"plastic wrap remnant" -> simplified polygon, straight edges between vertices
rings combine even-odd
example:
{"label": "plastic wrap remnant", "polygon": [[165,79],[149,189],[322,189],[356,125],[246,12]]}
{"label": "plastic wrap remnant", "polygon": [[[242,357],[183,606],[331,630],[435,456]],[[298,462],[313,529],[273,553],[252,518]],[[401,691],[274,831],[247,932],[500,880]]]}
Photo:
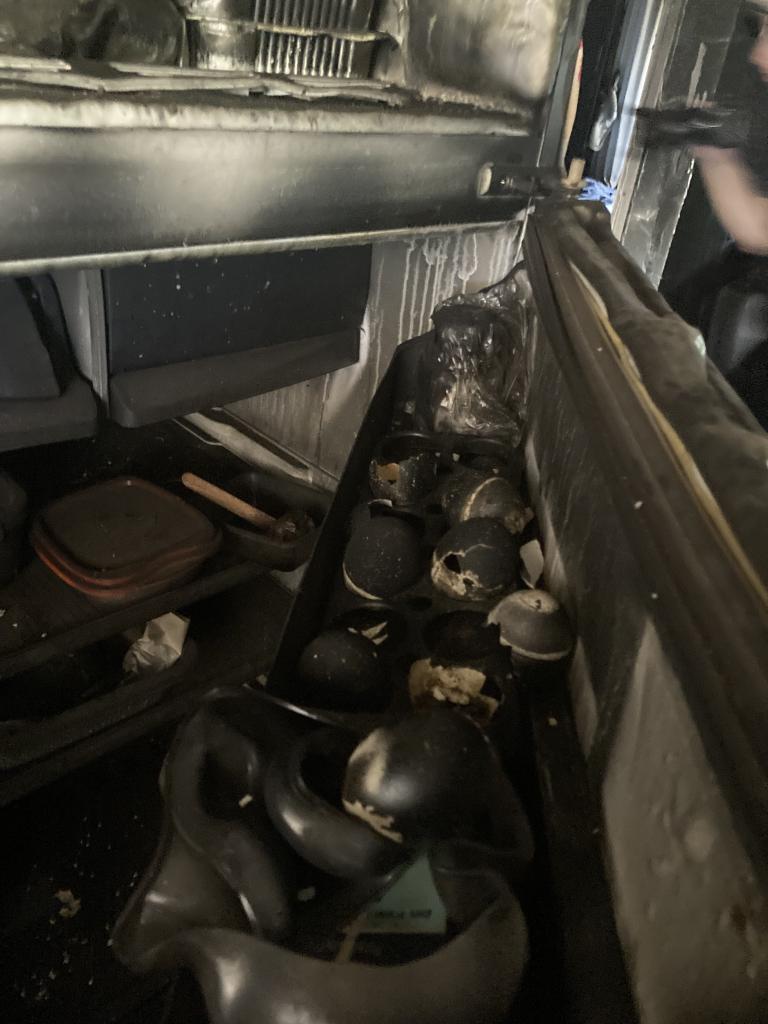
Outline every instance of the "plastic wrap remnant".
{"label": "plastic wrap remnant", "polygon": [[123,669],[129,676],[138,675],[147,672],[160,672],[171,667],[181,658],[189,626],[189,619],[176,613],[168,613],[147,623],[142,635],[135,640],[123,659]]}
{"label": "plastic wrap remnant", "polygon": [[439,432],[501,438],[517,447],[522,438],[525,415],[525,344],[532,322],[530,288],[525,270],[519,265],[502,282],[476,294],[455,296],[440,305],[433,314],[436,331],[426,355],[433,429]]}

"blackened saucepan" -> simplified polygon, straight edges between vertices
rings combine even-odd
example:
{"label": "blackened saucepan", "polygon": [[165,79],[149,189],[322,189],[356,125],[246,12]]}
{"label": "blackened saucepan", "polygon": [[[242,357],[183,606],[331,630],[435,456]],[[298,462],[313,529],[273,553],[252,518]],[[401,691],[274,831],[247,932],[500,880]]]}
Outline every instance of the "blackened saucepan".
{"label": "blackened saucepan", "polygon": [[313,528],[291,540],[278,540],[268,534],[249,527],[233,516],[224,521],[228,547],[243,557],[275,570],[292,571],[300,567],[310,558],[321,526],[332,500],[332,494],[295,481],[279,477],[257,470],[250,470],[225,483],[226,490],[277,518],[290,511],[304,511],[312,520]]}

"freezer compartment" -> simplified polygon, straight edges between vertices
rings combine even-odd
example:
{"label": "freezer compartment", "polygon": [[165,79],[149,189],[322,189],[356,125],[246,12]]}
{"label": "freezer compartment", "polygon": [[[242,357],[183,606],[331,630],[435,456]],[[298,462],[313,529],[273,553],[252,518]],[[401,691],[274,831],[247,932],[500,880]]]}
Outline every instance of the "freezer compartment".
{"label": "freezer compartment", "polygon": [[[0,78],[6,85],[0,105],[0,199],[6,199],[0,260],[6,273],[102,266],[327,247],[507,221],[525,208],[543,179],[557,180],[564,119],[571,93],[586,0],[543,0],[538,4],[497,2],[480,4],[469,25],[461,3],[264,0],[231,30],[241,4],[191,3],[189,26],[194,58],[225,70],[107,63],[112,25],[94,17],[89,28],[97,30],[85,62],[0,55]],[[516,168],[514,190],[496,194],[477,191],[478,175],[488,167]],[[24,50],[40,54],[37,31]],[[63,26],[51,25],[54,53]]]}

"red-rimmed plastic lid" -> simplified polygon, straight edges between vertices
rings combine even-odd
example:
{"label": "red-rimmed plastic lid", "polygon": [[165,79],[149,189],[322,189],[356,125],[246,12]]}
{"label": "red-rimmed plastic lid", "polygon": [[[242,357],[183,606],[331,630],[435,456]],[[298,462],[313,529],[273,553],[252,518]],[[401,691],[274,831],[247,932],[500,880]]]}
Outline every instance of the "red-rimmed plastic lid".
{"label": "red-rimmed plastic lid", "polygon": [[96,581],[140,579],[157,574],[158,569],[179,557],[183,560],[193,557],[197,551],[208,556],[217,546],[218,532],[206,517],[181,499],[149,482],[133,477],[121,477],[69,495],[53,503],[38,516],[31,535],[33,545],[42,542],[73,575]]}

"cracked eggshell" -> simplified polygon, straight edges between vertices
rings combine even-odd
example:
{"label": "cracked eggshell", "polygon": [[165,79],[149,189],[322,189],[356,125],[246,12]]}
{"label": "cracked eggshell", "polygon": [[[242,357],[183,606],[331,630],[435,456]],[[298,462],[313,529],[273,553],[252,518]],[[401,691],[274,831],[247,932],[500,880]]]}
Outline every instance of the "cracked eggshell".
{"label": "cracked eggshell", "polygon": [[567,657],[573,649],[574,640],[569,621],[562,607],[552,595],[542,590],[523,590],[507,596],[488,614],[488,624],[499,626],[501,644],[510,648],[513,656],[528,662],[557,662]]}
{"label": "cracked eggshell", "polygon": [[402,519],[390,516],[380,516],[360,523],[349,541],[344,558],[343,571],[345,585],[353,593],[368,600],[384,600],[393,598],[416,583],[421,576],[422,568],[421,544],[418,532],[411,524]]}
{"label": "cracked eggshell", "polygon": [[477,725],[462,713],[443,709],[413,715],[392,726],[377,729],[361,742],[349,759],[343,786],[343,801],[345,809],[394,842],[415,846],[471,834],[475,830],[481,797],[498,768],[490,743]]}
{"label": "cracked eggshell", "polygon": [[519,560],[519,546],[508,530],[496,519],[472,519],[460,524],[448,531],[437,546],[433,556],[431,578],[436,589],[452,598],[467,601],[483,601],[501,595],[515,584]]}
{"label": "cracked eggshell", "polygon": [[406,637],[408,628],[403,615],[386,604],[376,603],[366,603],[340,614],[332,623],[332,628],[339,629],[367,638],[381,652],[396,648]]}
{"label": "cracked eggshell", "polygon": [[391,686],[374,644],[363,636],[339,629],[323,632],[304,649],[297,667],[303,703],[309,706],[328,710],[377,712],[386,709],[391,697]]}
{"label": "cracked eggshell", "polygon": [[374,497],[391,501],[394,507],[406,507],[414,505],[434,488],[437,476],[437,457],[434,452],[426,451],[416,452],[400,459],[394,449],[388,457],[386,445],[382,450],[371,462],[369,468],[369,484]]}
{"label": "cracked eggshell", "polygon": [[488,724],[498,709],[500,701],[484,692],[489,681],[485,672],[473,667],[458,665],[442,665],[434,659],[424,659],[413,663],[409,673],[408,684],[411,701],[416,709],[428,709],[440,705],[458,708],[483,725]]}
{"label": "cracked eggshell", "polygon": [[514,535],[520,534],[533,516],[532,511],[528,508],[515,487],[508,479],[496,474],[466,470],[458,473],[445,486],[442,497],[442,506],[451,525],[478,518],[498,519]]}

